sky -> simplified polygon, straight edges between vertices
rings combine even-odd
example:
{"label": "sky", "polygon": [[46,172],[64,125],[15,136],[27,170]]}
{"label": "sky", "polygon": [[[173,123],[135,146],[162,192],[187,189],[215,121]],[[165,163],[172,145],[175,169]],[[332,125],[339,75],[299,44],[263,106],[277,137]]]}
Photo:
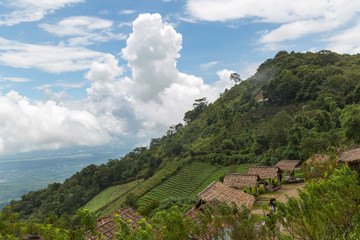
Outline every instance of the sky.
{"label": "sky", "polygon": [[53,151],[75,147],[95,148],[101,146],[115,146],[119,149],[131,149],[137,146],[146,146],[151,139],[164,135],[169,126],[182,122],[185,111],[191,110],[195,99],[206,97],[211,102],[215,101],[224,90],[235,85],[229,79],[231,72],[238,72],[243,80],[253,75],[260,64],[282,50],[299,52],[316,51],[327,49],[340,53],[357,54],[360,50],[360,1],[348,0],[305,0],[299,1],[283,0],[83,0],[0,0],[0,157],[44,150]]}

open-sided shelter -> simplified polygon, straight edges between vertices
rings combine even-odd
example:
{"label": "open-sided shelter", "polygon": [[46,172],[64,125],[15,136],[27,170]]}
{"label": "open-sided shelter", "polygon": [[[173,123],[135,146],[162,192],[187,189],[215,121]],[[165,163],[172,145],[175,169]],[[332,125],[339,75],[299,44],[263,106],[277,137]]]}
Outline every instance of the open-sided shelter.
{"label": "open-sided shelter", "polygon": [[338,158],[338,162],[343,163],[349,166],[354,169],[360,174],[360,148],[356,148],[348,151],[343,152],[339,159]]}
{"label": "open-sided shelter", "polygon": [[285,171],[291,172],[290,173],[289,181],[290,180],[294,180],[294,173],[296,169],[297,171],[302,163],[302,161],[300,160],[282,160],[275,164],[275,166],[279,167],[280,170],[284,172]]}
{"label": "open-sided shelter", "polygon": [[[276,166],[254,166],[256,167],[251,167],[248,172],[248,174],[255,174],[259,175],[260,180],[269,180],[271,183],[271,180],[277,179],[279,183],[281,182],[280,179],[280,174],[283,172]],[[272,184],[270,184],[270,185],[270,189],[272,192],[273,188]]]}
{"label": "open-sided shelter", "polygon": [[[139,220],[143,218],[137,211],[132,208],[128,206],[128,207],[123,208],[112,214],[105,217],[99,218],[97,221],[97,225],[96,230],[103,235],[104,239],[108,240],[111,239],[115,239],[115,233],[119,230],[116,226],[116,216],[114,215],[119,215],[125,222],[129,220],[133,221],[131,223],[136,230],[139,227],[137,223]],[[96,236],[92,236],[90,232],[85,233],[85,239],[90,240],[95,240],[100,239]]]}
{"label": "open-sided shelter", "polygon": [[255,174],[245,174],[231,173],[227,173],[224,178],[223,183],[228,186],[238,188],[250,188],[250,192],[252,192],[252,188],[255,188],[256,194],[257,192],[257,182],[260,181],[259,175]]}

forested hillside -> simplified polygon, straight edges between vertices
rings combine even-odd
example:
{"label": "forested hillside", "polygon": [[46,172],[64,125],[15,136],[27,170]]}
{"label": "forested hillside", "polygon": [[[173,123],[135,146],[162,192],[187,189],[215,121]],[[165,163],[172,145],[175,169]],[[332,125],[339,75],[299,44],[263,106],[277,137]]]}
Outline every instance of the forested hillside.
{"label": "forested hillside", "polygon": [[144,179],[140,184],[142,190],[132,196],[136,200],[167,179],[180,171],[182,167],[195,161],[209,162],[216,166],[249,163],[271,165],[282,159],[306,159],[315,153],[320,153],[338,147],[346,147],[360,142],[360,105],[360,55],[342,55],[325,50],[317,53],[288,53],[283,51],[260,65],[255,75],[227,90],[213,103],[208,103],[206,98],[196,100],[193,109],[185,113],[184,122],[171,126],[163,138],[152,139],[148,147],[137,148],[120,159],[112,159],[100,166],[90,165],[66,180],[63,184],[55,183],[50,185],[45,189],[23,195],[21,200],[11,202],[11,211],[20,213],[23,218],[33,217],[41,219],[47,216],[50,211],[64,219],[68,218],[100,191],[110,186],[139,179]]}

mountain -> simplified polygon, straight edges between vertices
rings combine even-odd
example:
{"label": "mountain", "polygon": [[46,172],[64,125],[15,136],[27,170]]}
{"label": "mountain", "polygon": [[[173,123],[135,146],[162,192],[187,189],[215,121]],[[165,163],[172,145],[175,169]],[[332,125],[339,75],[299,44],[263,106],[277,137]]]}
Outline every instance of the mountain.
{"label": "mountain", "polygon": [[[21,200],[10,202],[11,209],[25,218],[44,218],[50,211],[64,218],[68,217],[85,204],[97,194],[108,187],[138,181],[138,184],[131,187],[109,204],[102,207],[98,214],[103,215],[112,211],[114,207],[119,207],[128,204],[135,206],[145,202],[140,198],[178,174],[184,174],[191,164],[200,162],[205,164],[202,168],[213,168],[214,179],[245,164],[272,165],[282,159],[297,159],[304,160],[314,154],[333,150],[337,147],[345,147],[360,142],[359,128],[360,120],[360,55],[342,55],[326,50],[315,53],[299,53],[282,51],[260,65],[255,75],[227,90],[213,103],[208,103],[206,98],[196,100],[192,109],[184,114],[184,124],[180,123],[170,127],[165,136],[152,139],[149,146],[137,148],[120,159],[110,159],[106,164],[88,166],[67,179],[63,184],[55,183],[44,189],[23,195]],[[183,187],[185,192],[186,185],[178,178],[178,185]],[[205,177],[199,185],[210,179]]]}

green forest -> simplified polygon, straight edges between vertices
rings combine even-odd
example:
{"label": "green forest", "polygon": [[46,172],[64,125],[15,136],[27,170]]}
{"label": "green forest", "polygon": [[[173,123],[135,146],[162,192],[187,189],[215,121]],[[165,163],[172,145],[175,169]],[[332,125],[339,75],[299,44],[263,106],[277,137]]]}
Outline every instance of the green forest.
{"label": "green forest", "polygon": [[[23,195],[20,200],[13,200],[0,214],[0,236],[5,239],[19,239],[29,233],[39,233],[46,239],[81,239],[85,231],[94,230],[95,218],[109,214],[129,204],[150,220],[151,225],[144,220],[136,231],[120,220],[118,239],[187,239],[189,235],[202,236],[210,231],[209,226],[217,230],[213,233],[220,239],[226,232],[222,223],[234,229],[230,234],[233,239],[326,239],[358,239],[360,235],[359,218],[360,183],[358,174],[349,168],[334,164],[312,167],[320,172],[316,177],[307,175],[304,168],[306,187],[297,198],[290,198],[286,204],[279,204],[277,213],[270,218],[262,219],[265,224],[258,227],[259,218],[251,217],[249,210],[221,204],[206,208],[200,222],[194,222],[181,216],[196,202],[196,193],[214,180],[221,181],[227,172],[246,173],[248,168],[253,165],[272,166],[282,159],[305,160],[318,153],[328,153],[334,160],[342,151],[357,147],[360,141],[360,55],[339,54],[326,50],[315,53],[299,53],[282,51],[260,65],[255,74],[246,80],[236,80],[233,88],[225,90],[214,103],[209,103],[205,97],[194,101],[193,108],[184,114],[184,123],[173,124],[162,138],[152,138],[149,146],[136,148],[120,159],[111,159],[105,164],[88,166],[61,183],[52,183],[46,188]],[[166,194],[154,196],[166,184],[170,185],[171,180],[182,186],[185,194],[170,198]],[[94,205],[94,197],[101,194],[107,196],[98,199],[111,199],[88,211],[84,206]],[[198,176],[191,180],[196,186],[181,181],[189,176]],[[279,223],[286,229],[286,233],[278,228]],[[112,199],[111,190],[118,193]],[[205,174],[195,173],[200,168]]]}

